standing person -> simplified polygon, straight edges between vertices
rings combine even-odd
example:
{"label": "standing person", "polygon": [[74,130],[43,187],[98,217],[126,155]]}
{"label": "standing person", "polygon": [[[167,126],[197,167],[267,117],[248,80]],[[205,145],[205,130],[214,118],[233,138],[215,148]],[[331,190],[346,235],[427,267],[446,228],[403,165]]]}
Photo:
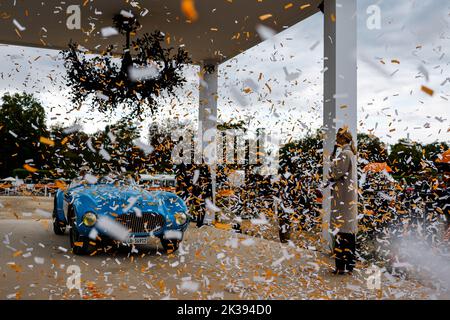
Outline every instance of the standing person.
{"label": "standing person", "polygon": [[197,222],[197,227],[203,226],[205,222],[205,218],[207,211],[206,201],[208,198],[211,202],[213,198],[212,187],[212,180],[210,167],[206,164],[201,164],[199,167],[200,174],[199,175],[198,181],[194,189],[195,191],[196,202]]}
{"label": "standing person", "polygon": [[[338,130],[336,137],[336,143],[332,157],[332,161],[330,171],[330,182],[332,182],[331,195],[331,229],[337,232],[335,236],[334,254],[335,258],[336,268],[333,273],[340,274],[351,273],[355,265],[355,259],[357,224],[357,173],[354,167],[356,160],[356,150],[351,133],[345,127]],[[341,151],[336,157],[337,150]]]}

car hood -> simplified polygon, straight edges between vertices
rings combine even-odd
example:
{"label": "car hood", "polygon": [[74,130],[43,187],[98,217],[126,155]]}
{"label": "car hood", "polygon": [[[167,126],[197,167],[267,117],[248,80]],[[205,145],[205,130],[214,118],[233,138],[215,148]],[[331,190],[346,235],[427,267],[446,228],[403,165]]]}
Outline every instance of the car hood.
{"label": "car hood", "polygon": [[82,202],[88,202],[93,209],[98,213],[112,213],[119,214],[130,213],[138,211],[145,212],[154,212],[165,213],[164,206],[164,199],[156,192],[149,192],[136,186],[118,186],[106,184],[100,184],[98,185],[88,185],[76,188],[70,191],[71,196],[80,200],[85,200]]}

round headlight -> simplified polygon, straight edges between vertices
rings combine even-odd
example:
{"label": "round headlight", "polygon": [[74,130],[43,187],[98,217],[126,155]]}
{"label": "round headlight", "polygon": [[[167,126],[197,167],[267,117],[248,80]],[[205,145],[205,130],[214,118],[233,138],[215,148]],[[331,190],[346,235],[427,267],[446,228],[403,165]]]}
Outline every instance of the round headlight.
{"label": "round headlight", "polygon": [[82,220],[83,224],[89,227],[93,226],[96,222],[97,218],[95,214],[91,212],[86,212],[88,213],[84,214]]}
{"label": "round headlight", "polygon": [[187,221],[187,217],[185,213],[177,213],[175,215],[174,214],[175,220],[178,225],[182,225],[183,224]]}

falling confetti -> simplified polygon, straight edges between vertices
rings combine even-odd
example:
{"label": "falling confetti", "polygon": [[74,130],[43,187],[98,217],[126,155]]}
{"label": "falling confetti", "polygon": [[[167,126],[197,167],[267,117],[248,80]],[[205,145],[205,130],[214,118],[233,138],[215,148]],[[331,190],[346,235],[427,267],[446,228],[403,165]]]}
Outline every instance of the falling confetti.
{"label": "falling confetti", "polygon": [[425,93],[430,96],[433,96],[434,94],[434,90],[431,89],[425,86],[421,86],[421,90]]}
{"label": "falling confetti", "polygon": [[195,1],[193,0],[182,0],[181,3],[181,10],[185,16],[185,17],[193,22],[195,22],[198,18],[198,13],[195,6]]}
{"label": "falling confetti", "polygon": [[272,14],[265,14],[260,16],[259,15],[259,19],[262,21],[264,21],[272,17]]}
{"label": "falling confetti", "polygon": [[42,143],[43,143],[50,146],[54,146],[55,144],[56,143],[52,140],[48,138],[44,137],[40,137],[39,141]]}

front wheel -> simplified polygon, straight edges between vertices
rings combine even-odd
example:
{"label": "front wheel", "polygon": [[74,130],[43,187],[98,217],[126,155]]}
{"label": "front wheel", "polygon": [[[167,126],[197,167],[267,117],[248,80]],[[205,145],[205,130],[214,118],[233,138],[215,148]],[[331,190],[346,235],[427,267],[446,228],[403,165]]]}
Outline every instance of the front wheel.
{"label": "front wheel", "polygon": [[66,223],[63,222],[58,220],[57,215],[57,198],[55,194],[54,200],[53,219],[53,229],[55,234],[58,235],[64,235],[66,228]]}
{"label": "front wheel", "polygon": [[161,238],[161,243],[164,249],[167,253],[172,253],[178,250],[179,246],[180,240],[171,239],[167,239]]}
{"label": "front wheel", "polygon": [[55,218],[54,217],[53,224],[53,229],[55,234],[58,235],[64,235],[66,229],[66,225],[62,222],[61,222]]}

